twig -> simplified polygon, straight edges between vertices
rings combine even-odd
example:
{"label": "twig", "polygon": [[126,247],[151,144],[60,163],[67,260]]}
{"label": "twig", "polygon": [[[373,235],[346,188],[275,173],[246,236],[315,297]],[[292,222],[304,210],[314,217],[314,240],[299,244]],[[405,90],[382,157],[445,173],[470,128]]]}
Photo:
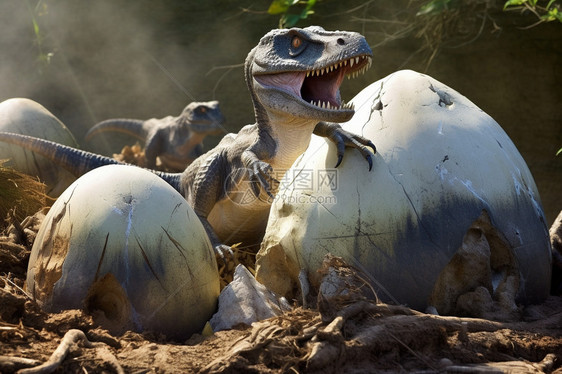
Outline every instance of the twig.
{"label": "twig", "polygon": [[32,359],[16,357],[7,356],[1,355],[0,358],[0,370],[3,372],[12,372],[19,368],[29,367],[38,365],[40,362],[36,360]]}
{"label": "twig", "polygon": [[225,65],[219,66],[215,66],[210,69],[205,75],[207,76],[217,70],[227,70],[227,72],[235,68],[242,67],[244,66],[244,63],[238,63],[240,64]]}
{"label": "twig", "polygon": [[52,373],[58,368],[65,358],[73,344],[82,341],[85,347],[92,347],[93,345],[81,330],[71,329],[64,336],[61,342],[57,348],[46,362],[38,366],[18,371],[18,374],[39,374]]}
{"label": "twig", "polygon": [[33,300],[33,297],[29,294],[23,289],[14,282],[7,276],[0,276],[0,280],[1,279],[5,282],[9,283],[11,286],[15,288],[26,296],[29,300]]}
{"label": "twig", "polygon": [[157,60],[154,56],[147,52],[145,52],[148,56],[158,67],[176,86],[178,88],[189,98],[194,101],[197,101],[193,95],[174,77],[168,69]]}
{"label": "twig", "polygon": [[[82,342],[85,347],[90,348],[102,345],[104,343],[94,343],[90,342],[82,331],[77,329],[70,329],[64,336],[61,342],[57,348],[46,362],[38,366],[32,368],[22,369],[17,372],[19,374],[45,374],[54,372],[63,362],[73,344],[80,342]],[[115,357],[107,350],[104,353],[105,357],[109,354],[112,358],[109,362],[119,374],[124,373],[123,369],[118,363]]]}

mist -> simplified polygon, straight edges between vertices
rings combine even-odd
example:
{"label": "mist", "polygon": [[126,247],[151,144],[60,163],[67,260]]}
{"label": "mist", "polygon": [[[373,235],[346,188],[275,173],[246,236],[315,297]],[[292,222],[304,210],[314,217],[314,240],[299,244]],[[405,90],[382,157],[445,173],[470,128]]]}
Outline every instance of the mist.
{"label": "mist", "polygon": [[[242,67],[222,70],[221,66],[242,64],[247,53],[260,38],[244,30],[245,14],[235,7],[229,12],[213,13],[196,2],[165,2],[103,0],[91,1],[61,0],[57,1],[5,0],[0,3],[0,47],[2,51],[0,66],[0,101],[15,97],[26,97],[39,102],[65,123],[80,142],[87,130],[97,122],[110,118],[134,118],[145,119],[179,114],[190,101],[219,100],[231,131],[237,131],[242,125],[253,122],[253,111],[244,81]],[[246,102],[229,105],[231,96],[247,98]],[[227,27],[211,28],[222,20]],[[244,124],[234,124],[229,118],[234,118]]]}

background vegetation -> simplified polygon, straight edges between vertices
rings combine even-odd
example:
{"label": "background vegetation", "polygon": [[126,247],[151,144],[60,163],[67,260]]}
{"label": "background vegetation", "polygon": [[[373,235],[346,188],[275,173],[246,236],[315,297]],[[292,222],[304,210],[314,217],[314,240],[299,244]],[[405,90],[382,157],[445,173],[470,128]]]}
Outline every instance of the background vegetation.
{"label": "background vegetation", "polygon": [[[153,1],[147,0],[24,0],[0,2],[0,46],[2,53],[0,63],[0,100],[20,96],[36,100],[56,115],[81,139],[89,127],[103,119],[120,117],[143,118],[177,115],[189,101],[218,99],[226,116],[229,132],[255,121],[241,66],[248,52],[265,32],[282,24],[304,26],[315,24],[330,29],[345,29],[360,32],[365,35],[375,54],[373,68],[359,79],[343,83],[342,96],[347,100],[369,84],[399,69],[411,69],[429,74],[465,95],[500,123],[518,147],[533,172],[550,222],[562,207],[562,197],[559,192],[562,181],[562,161],[555,155],[562,143],[562,112],[559,108],[562,97],[562,26],[560,22],[560,0],[393,0],[352,0],[348,1],[326,0],[210,0],[206,1],[170,0]],[[205,144],[210,147],[219,140],[217,136]]]}

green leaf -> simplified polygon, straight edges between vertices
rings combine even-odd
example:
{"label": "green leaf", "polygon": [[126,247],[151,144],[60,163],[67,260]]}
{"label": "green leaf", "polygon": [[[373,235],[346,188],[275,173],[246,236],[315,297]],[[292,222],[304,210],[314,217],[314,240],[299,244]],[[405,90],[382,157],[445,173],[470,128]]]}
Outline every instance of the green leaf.
{"label": "green leaf", "polygon": [[306,10],[310,11],[314,6],[316,4],[316,0],[308,0],[306,8]]}
{"label": "green leaf", "polygon": [[522,5],[527,2],[529,1],[527,0],[509,0],[507,1],[506,1],[503,8],[504,10],[509,7],[514,6],[518,6]]}
{"label": "green leaf", "polygon": [[562,154],[562,148],[561,148],[557,151],[556,156],[557,156],[561,154]]}
{"label": "green leaf", "polygon": [[283,16],[282,19],[281,24],[282,22],[283,27],[289,28],[295,26],[301,18],[300,15],[291,14],[287,14]]}
{"label": "green leaf", "polygon": [[268,8],[268,13],[273,15],[285,13],[287,12],[290,6],[297,4],[299,0],[274,0],[270,5],[269,10]]}
{"label": "green leaf", "polygon": [[446,9],[448,4],[451,0],[433,0],[423,5],[417,13],[416,16],[424,15],[433,14],[439,13]]}
{"label": "green leaf", "polygon": [[302,11],[299,17],[301,18],[299,19],[306,19],[309,15],[314,14],[314,11],[306,9]]}
{"label": "green leaf", "polygon": [[548,22],[556,20],[560,20],[558,21],[562,22],[562,13],[558,12],[558,9],[556,8],[552,8],[552,9],[548,11],[548,13],[541,16],[541,19]]}
{"label": "green leaf", "polygon": [[301,12],[300,17],[302,19],[306,19],[309,15],[314,14],[314,11],[312,9],[314,6],[316,2],[316,0],[308,0],[307,3],[306,8]]}

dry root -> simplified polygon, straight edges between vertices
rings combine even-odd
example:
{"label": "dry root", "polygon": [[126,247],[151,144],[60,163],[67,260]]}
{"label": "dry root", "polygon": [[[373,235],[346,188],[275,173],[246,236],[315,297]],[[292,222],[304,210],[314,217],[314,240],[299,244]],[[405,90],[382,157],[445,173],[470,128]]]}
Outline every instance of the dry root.
{"label": "dry root", "polygon": [[[349,285],[351,289],[346,292],[338,290],[330,295],[319,295],[319,311],[298,308],[282,316],[255,323],[245,336],[232,345],[225,357],[215,360],[204,369],[206,373],[230,372],[242,368],[258,371],[265,367],[283,372],[336,373],[344,370],[349,373],[363,372],[366,367],[378,370],[389,371],[425,368],[436,371],[453,369],[457,372],[481,372],[493,370],[506,370],[526,372],[551,371],[562,359],[562,342],[545,333],[542,338],[550,351],[535,352],[532,357],[525,354],[531,328],[535,338],[542,333],[535,332],[555,328],[562,323],[562,312],[556,311],[546,318],[535,323],[517,322],[510,323],[489,321],[484,319],[440,316],[418,312],[406,307],[384,304],[362,297],[361,276],[353,274],[352,268],[332,258],[328,263],[343,280],[332,284]],[[454,365],[455,357],[463,357],[461,365]]]}
{"label": "dry root", "polygon": [[[62,363],[74,344],[81,342],[86,348],[98,348],[98,354],[103,357],[115,370],[119,374],[124,373],[124,371],[113,354],[111,353],[103,343],[94,343],[90,342],[82,331],[77,329],[70,329],[64,336],[60,344],[48,360],[44,363],[34,367],[22,369],[17,372],[19,374],[45,374],[54,372]],[[17,358],[10,358],[8,357],[4,360],[14,362],[14,364],[19,364],[27,362],[25,359]]]}

